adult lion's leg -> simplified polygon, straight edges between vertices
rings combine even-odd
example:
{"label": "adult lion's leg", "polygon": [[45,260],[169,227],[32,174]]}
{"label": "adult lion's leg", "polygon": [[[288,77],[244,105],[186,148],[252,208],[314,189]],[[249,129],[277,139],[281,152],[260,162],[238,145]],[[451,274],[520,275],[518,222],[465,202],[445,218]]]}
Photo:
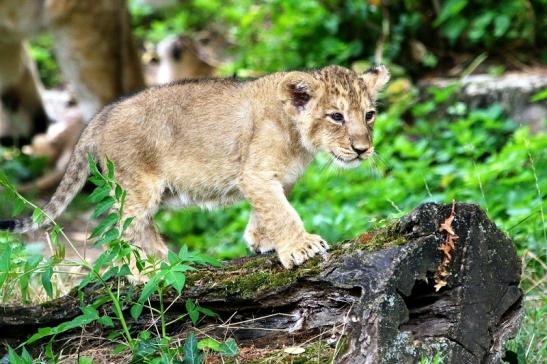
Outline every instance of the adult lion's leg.
{"label": "adult lion's leg", "polygon": [[45,132],[49,123],[39,92],[41,86],[35,66],[28,53],[27,46],[21,41],[9,38],[0,40],[0,85],[1,110],[0,117],[0,141],[2,145],[17,144],[22,145],[27,144],[34,135]]}
{"label": "adult lion's leg", "polygon": [[126,1],[120,0],[74,1],[69,5],[55,7],[56,2],[52,2],[51,6],[47,8],[52,33],[55,39],[56,54],[63,72],[74,91],[85,119],[88,120],[106,104],[123,95],[144,88],[144,81],[139,57],[132,37]]}

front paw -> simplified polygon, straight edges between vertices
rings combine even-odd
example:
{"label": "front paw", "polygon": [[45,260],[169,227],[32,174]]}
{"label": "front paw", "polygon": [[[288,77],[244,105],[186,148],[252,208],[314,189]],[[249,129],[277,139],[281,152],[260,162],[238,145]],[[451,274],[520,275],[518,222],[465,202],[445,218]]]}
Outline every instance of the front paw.
{"label": "front paw", "polygon": [[329,247],[327,242],[319,235],[305,233],[296,241],[288,242],[278,249],[278,255],[281,262],[285,268],[289,269],[296,265],[300,265],[310,258],[318,254],[325,255]]}

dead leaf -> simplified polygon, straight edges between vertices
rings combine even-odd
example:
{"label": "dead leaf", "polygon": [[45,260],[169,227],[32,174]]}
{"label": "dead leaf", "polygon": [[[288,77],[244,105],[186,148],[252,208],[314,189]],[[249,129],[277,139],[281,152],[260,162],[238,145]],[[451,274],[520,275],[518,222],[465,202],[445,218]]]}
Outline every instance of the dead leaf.
{"label": "dead leaf", "polygon": [[443,287],[447,285],[447,282],[443,280],[439,280],[435,286],[434,286],[436,291],[438,291]]}
{"label": "dead leaf", "polygon": [[[451,245],[446,243],[444,244],[443,244],[437,249],[443,252],[445,259],[446,257],[449,262],[451,259],[451,255],[450,253],[452,249]],[[443,261],[444,263],[444,260]]]}
{"label": "dead leaf", "polygon": [[455,217],[455,216],[451,214],[443,223],[442,222],[439,228],[439,231],[445,231],[449,234],[451,235],[455,235],[455,233],[452,228],[452,223]]}
{"label": "dead leaf", "polygon": [[374,234],[370,232],[366,232],[359,236],[357,239],[360,243],[366,243],[371,240],[374,236]]}
{"label": "dead leaf", "polygon": [[441,263],[437,268],[434,280],[436,284],[434,286],[437,292],[441,288],[447,285],[447,282],[443,279],[449,275],[448,267],[452,259],[452,252],[455,248],[455,242],[459,237],[455,233],[452,227],[452,223],[455,218],[455,202],[453,202],[451,212],[449,216],[441,223],[439,227],[439,231],[447,233],[447,240],[437,248],[443,252],[443,257]]}

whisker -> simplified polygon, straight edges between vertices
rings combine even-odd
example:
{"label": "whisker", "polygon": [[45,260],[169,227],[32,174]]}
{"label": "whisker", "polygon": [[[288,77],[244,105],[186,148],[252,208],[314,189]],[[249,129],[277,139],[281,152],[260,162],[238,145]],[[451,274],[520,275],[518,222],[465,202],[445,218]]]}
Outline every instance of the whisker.
{"label": "whisker", "polygon": [[332,158],[328,158],[323,164],[322,162],[319,168],[319,173],[321,176],[326,173],[330,173],[331,167],[333,163],[333,162]]}
{"label": "whisker", "polygon": [[374,154],[368,159],[369,161],[369,168],[372,176],[382,177],[384,175],[382,170],[377,166],[377,160],[375,155]]}
{"label": "whisker", "polygon": [[379,162],[384,169],[389,168],[389,163],[381,156],[375,151],[374,150],[372,157],[377,162]]}

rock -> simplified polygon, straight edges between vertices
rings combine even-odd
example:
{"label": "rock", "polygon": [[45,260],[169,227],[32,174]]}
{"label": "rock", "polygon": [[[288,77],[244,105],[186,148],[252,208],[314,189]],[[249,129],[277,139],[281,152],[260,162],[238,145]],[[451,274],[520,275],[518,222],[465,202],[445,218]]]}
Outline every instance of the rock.
{"label": "rock", "polygon": [[[547,98],[533,103],[532,97],[539,92],[547,89],[547,70],[542,69],[537,71],[508,73],[502,76],[480,75],[472,75],[462,79],[438,78],[420,81],[419,85],[422,92],[430,86],[434,86],[443,88],[459,81],[462,87],[456,95],[456,100],[464,103],[471,109],[488,107],[495,103],[499,104],[507,114],[517,122],[529,126],[533,134],[546,131],[547,109]],[[438,111],[444,113],[446,109]]]}

